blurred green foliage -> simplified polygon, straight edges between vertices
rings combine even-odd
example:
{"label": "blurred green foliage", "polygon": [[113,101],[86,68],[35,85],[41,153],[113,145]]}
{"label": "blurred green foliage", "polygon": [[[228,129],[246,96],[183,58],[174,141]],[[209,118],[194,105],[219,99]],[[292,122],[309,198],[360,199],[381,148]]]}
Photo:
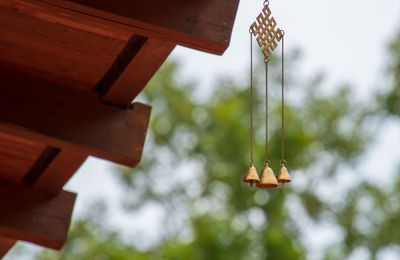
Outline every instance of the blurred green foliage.
{"label": "blurred green foliage", "polygon": [[[307,259],[310,253],[305,234],[313,226],[328,224],[337,229],[340,234],[339,239],[333,240],[319,258],[324,259],[343,259],[359,248],[367,251],[373,260],[380,249],[400,244],[400,179],[395,180],[390,187],[379,187],[361,178],[361,174],[352,171],[362,154],[373,141],[372,137],[379,128],[372,119],[385,117],[387,112],[400,117],[400,38],[393,43],[391,50],[393,60],[390,66],[390,75],[393,79],[393,87],[380,97],[380,106],[371,106],[370,102],[356,102],[349,86],[339,86],[328,94],[323,91],[323,77],[319,75],[312,79],[302,82],[294,75],[295,68],[291,68],[288,77],[287,91],[289,98],[286,104],[286,157],[293,181],[282,189],[263,190],[250,188],[240,181],[249,164],[249,86],[239,86],[234,78],[219,81],[210,96],[200,101],[193,85],[176,82],[179,66],[173,62],[165,64],[146,87],[142,96],[153,108],[146,146],[141,165],[133,170],[125,168],[118,169],[122,188],[126,190],[126,197],[122,202],[128,212],[135,212],[148,203],[155,203],[167,213],[161,220],[160,240],[150,248],[143,250],[123,240],[119,234],[102,226],[101,222],[90,218],[77,221],[72,225],[67,245],[60,253],[46,250],[37,254],[37,259],[176,259],[211,260],[240,259]],[[255,157],[256,167],[261,170],[264,160],[265,138],[263,68],[261,63],[256,77],[255,136]],[[273,170],[277,173],[280,157],[280,117],[279,81],[271,84],[270,127],[270,152]],[[279,75],[278,61],[272,60],[271,75]],[[344,177],[351,186],[342,185]]]}

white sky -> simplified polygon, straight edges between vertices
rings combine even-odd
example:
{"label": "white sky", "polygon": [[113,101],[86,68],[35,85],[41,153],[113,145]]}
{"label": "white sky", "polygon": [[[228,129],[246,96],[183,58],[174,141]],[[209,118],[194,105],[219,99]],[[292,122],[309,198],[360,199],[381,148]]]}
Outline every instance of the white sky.
{"label": "white sky", "polygon": [[[400,28],[400,0],[385,0],[381,1],[363,0],[338,0],[334,1],[314,0],[270,0],[270,7],[279,27],[285,30],[285,45],[288,51],[294,48],[300,48],[303,53],[300,70],[298,72],[302,78],[312,75],[317,71],[325,71],[328,77],[328,86],[332,86],[339,82],[349,82],[353,84],[358,96],[371,98],[371,88],[381,85],[380,81],[384,65],[387,60],[387,44],[395,35]],[[242,0],[239,7],[230,46],[223,56],[212,55],[178,46],[171,55],[171,59],[178,60],[181,64],[181,79],[197,82],[199,89],[206,93],[212,87],[212,83],[221,75],[232,76],[244,82],[248,78],[249,26],[261,10],[263,1],[257,0]],[[87,161],[67,184],[66,189],[78,192],[78,197],[74,217],[84,214],[90,201],[101,199],[114,209],[118,210],[118,198],[122,193],[113,177],[112,164],[101,160],[91,158]],[[399,152],[394,152],[393,143],[400,148],[400,141],[398,135],[400,128],[393,123],[387,123],[387,130],[380,133],[378,137],[377,151],[368,153],[366,157],[366,167],[374,167],[381,172],[384,165],[389,169],[400,159]],[[141,229],[151,232],[158,213],[151,209],[138,216],[130,216],[122,225],[130,224],[129,228]],[[380,254],[380,259],[399,259],[389,250]],[[363,259],[363,252],[356,252],[351,259]],[[110,216],[113,224],[117,225],[122,220],[118,217]],[[319,240],[310,236],[310,242],[318,246]],[[145,222],[149,217],[155,220]],[[374,159],[382,162],[379,166]],[[152,223],[149,227],[144,223]]]}
{"label": "white sky", "polygon": [[[318,71],[323,71],[327,72],[330,82],[351,82],[358,86],[359,94],[367,94],[366,88],[376,83],[377,72],[382,68],[386,51],[386,45],[388,41],[400,28],[398,24],[400,20],[400,0],[375,1],[369,0],[338,0],[334,1],[312,0],[285,0],[277,1],[270,0],[270,7],[279,27],[285,30],[285,45],[287,49],[300,48],[304,53],[300,75],[311,75]],[[249,43],[248,30],[249,26],[260,11],[263,1],[241,0],[230,46],[222,57],[211,55],[185,48],[177,48],[171,57],[183,61],[183,74],[189,78],[197,78],[202,88],[206,88],[212,85],[213,80],[219,75],[242,75],[243,79],[247,79]]]}

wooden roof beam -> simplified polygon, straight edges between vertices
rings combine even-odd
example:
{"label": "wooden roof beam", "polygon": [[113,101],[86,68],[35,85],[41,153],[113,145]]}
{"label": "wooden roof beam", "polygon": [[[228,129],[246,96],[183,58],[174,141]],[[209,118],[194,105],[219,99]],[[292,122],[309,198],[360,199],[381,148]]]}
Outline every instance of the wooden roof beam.
{"label": "wooden roof beam", "polygon": [[[87,159],[87,154],[69,151],[64,149],[62,150],[52,147],[47,147],[42,153],[36,163],[32,167],[30,171],[26,174],[22,182],[24,186],[22,189],[30,194],[39,192],[40,196],[46,197],[57,196],[66,192],[61,189],[69,179],[83,163]],[[9,250],[13,247],[18,240],[24,240],[44,246],[48,245],[41,243],[42,239],[27,239],[25,233],[22,237],[20,231],[14,231],[9,228],[15,228],[15,225],[8,227],[8,231],[2,234],[1,222],[0,225],[0,258],[7,254]],[[66,237],[59,241],[54,241],[58,244],[63,243],[56,249],[60,249],[66,240]],[[20,210],[21,218],[26,218],[25,212]],[[0,199],[0,215],[3,213]],[[14,184],[14,187],[23,187]],[[64,220],[67,225],[67,216]],[[2,224],[8,225],[8,221]],[[71,209],[70,216],[72,215],[72,207]],[[27,234],[30,238],[33,235]],[[32,188],[29,192],[27,188]],[[27,231],[26,229],[21,232]],[[2,185],[0,181],[0,187]]]}
{"label": "wooden roof beam", "polygon": [[76,197],[75,193],[63,191],[56,196],[49,196],[48,194],[32,190],[22,185],[18,185],[0,182],[0,236],[0,257],[4,255],[10,247],[12,247],[16,240],[22,240],[32,242],[50,248],[58,250],[63,246],[66,241],[72,213]]}
{"label": "wooden roof beam", "polygon": [[128,42],[126,46],[118,56],[109,70],[103,77],[97,85],[96,89],[102,92],[102,102],[118,105],[125,107],[129,107],[134,98],[140,93],[155,73],[167,58],[175,46],[173,43],[155,39],[151,39],[136,35],[134,35]]}
{"label": "wooden roof beam", "polygon": [[145,37],[168,41],[191,48],[220,55],[226,50],[229,45],[233,26],[239,2],[239,0],[209,0],[193,1],[171,0],[167,1],[163,0],[117,0],[113,1],[105,0],[41,0],[52,6],[54,6],[78,13],[98,17],[121,24],[122,25],[131,27],[134,33]]}
{"label": "wooden roof beam", "polygon": [[62,150],[56,149],[57,151],[55,158],[48,163],[43,171],[39,173],[37,178],[33,181],[27,184],[33,188],[33,190],[37,190],[45,192],[49,194],[58,194],[66,183],[85,161],[87,159],[88,155],[84,153],[63,149]]}
{"label": "wooden roof beam", "polygon": [[[42,153],[39,158],[28,173],[25,176],[22,182],[26,188],[30,188],[35,192],[40,192],[44,197],[47,193],[49,197],[54,196],[65,192],[61,189],[73,174],[74,174],[87,158],[87,154],[70,151],[65,149],[61,150],[53,147],[47,147]],[[0,258],[2,258],[14,245],[22,237],[12,238],[5,237],[3,233],[0,232]],[[36,241],[31,240],[34,244]],[[65,240],[60,242],[65,243]],[[0,208],[0,215],[1,213],[1,206]]]}
{"label": "wooden roof beam", "polygon": [[128,166],[133,167],[140,161],[146,134],[150,112],[150,107],[136,102],[131,108],[126,109],[98,102],[100,96],[95,92],[87,92],[59,86],[32,78],[19,76],[10,72],[0,71],[2,82],[0,86],[0,131],[12,135],[42,143],[48,146],[98,157]]}

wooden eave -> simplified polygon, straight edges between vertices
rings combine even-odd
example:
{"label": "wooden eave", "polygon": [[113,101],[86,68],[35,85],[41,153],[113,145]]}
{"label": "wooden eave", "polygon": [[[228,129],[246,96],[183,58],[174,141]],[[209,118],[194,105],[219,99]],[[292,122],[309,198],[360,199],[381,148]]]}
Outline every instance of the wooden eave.
{"label": "wooden eave", "polygon": [[177,44],[206,52],[220,55],[228,48],[239,0],[196,0],[190,1],[172,0],[0,0],[0,195],[0,257],[7,253],[17,240],[23,240],[59,250],[65,242],[76,194],[61,190],[64,185],[89,155],[101,158],[132,167],[140,162],[150,115],[150,106],[132,102],[145,86],[166,59]]}

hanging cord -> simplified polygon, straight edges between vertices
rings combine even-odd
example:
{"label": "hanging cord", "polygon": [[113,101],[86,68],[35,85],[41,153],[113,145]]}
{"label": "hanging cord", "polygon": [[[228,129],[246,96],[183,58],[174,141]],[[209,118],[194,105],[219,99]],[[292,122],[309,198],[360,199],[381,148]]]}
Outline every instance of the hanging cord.
{"label": "hanging cord", "polygon": [[282,107],[281,130],[282,131],[281,134],[282,139],[281,143],[282,145],[281,164],[286,162],[284,159],[284,34],[285,34],[283,30],[281,30],[282,34]]}
{"label": "hanging cord", "polygon": [[251,94],[250,101],[251,110],[250,129],[250,133],[251,159],[250,163],[253,164],[253,65],[252,46],[252,33],[250,29],[250,32],[250,74],[250,96]]}
{"label": "hanging cord", "polygon": [[266,70],[265,69],[266,77],[266,156],[265,163],[267,166],[270,162],[269,160],[269,156],[268,149],[269,151],[268,144],[268,67],[269,59],[265,59],[264,62],[265,62],[265,66]]}

